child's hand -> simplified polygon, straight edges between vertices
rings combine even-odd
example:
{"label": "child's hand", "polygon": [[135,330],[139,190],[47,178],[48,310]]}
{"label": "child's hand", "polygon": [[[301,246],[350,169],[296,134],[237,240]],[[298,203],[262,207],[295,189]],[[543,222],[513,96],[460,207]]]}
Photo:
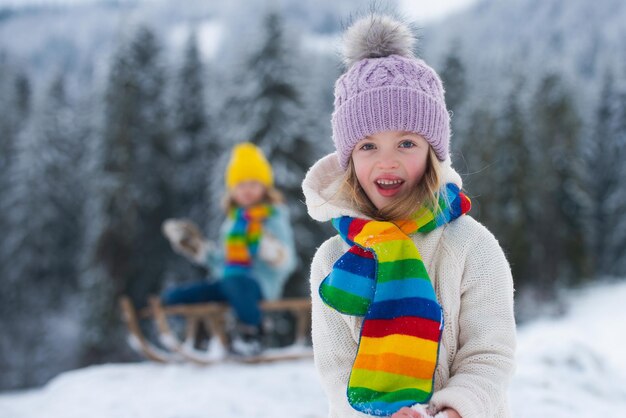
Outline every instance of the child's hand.
{"label": "child's hand", "polygon": [[167,219],[162,225],[162,232],[168,239],[174,251],[187,257],[198,263],[203,263],[211,246],[211,243],[205,240],[197,226],[193,223],[187,220],[171,219]]}
{"label": "child's hand", "polygon": [[427,418],[428,416],[408,407],[403,407],[392,415],[391,418]]}
{"label": "child's hand", "polygon": [[285,261],[286,255],[286,251],[284,247],[280,241],[268,233],[265,233],[262,238],[259,244],[259,255],[263,260],[272,265],[277,267],[281,265]]}

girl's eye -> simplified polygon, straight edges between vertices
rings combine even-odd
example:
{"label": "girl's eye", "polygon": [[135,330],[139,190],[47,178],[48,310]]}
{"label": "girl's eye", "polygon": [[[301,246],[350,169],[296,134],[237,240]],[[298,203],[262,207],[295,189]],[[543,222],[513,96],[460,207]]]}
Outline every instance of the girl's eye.
{"label": "girl's eye", "polygon": [[416,146],[416,145],[413,141],[407,140],[405,140],[401,142],[400,145],[401,148],[411,148]]}
{"label": "girl's eye", "polygon": [[370,143],[365,143],[359,148],[362,150],[370,150],[375,149],[375,148],[374,144]]}

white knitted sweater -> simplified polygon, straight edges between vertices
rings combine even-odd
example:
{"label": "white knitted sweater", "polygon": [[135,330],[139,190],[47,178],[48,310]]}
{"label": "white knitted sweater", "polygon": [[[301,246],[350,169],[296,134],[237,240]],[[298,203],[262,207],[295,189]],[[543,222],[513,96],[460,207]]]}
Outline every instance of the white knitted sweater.
{"label": "white knitted sweater", "polygon": [[[434,384],[435,391],[429,403],[430,410],[438,411],[445,407],[452,407],[464,418],[510,417],[506,391],[514,368],[514,356],[516,340],[513,307],[513,284],[509,266],[497,241],[487,229],[467,214],[427,234],[417,233],[411,236],[419,250],[444,311],[444,326]],[[344,315],[325,305],[320,298],[318,290],[321,282],[330,272],[334,263],[350,248],[338,235],[329,239],[320,246],[313,260],[311,270],[312,314],[312,333],[315,363],[324,389],[329,400],[329,418],[367,417],[349,406],[346,394],[352,364],[356,354],[363,318]],[[343,175],[334,153],[318,161],[309,171],[303,183],[303,188],[309,213],[312,218],[324,222],[339,216],[354,216],[367,218],[354,210],[337,192]],[[444,182],[453,182],[462,187],[461,179],[447,161],[444,165]]]}

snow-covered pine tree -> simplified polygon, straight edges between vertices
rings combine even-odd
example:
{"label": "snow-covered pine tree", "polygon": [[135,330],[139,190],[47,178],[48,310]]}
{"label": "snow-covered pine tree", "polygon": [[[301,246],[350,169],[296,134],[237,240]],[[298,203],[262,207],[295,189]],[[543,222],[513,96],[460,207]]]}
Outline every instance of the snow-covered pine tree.
{"label": "snow-covered pine tree", "polygon": [[[14,67],[7,57],[0,50],[0,105],[3,110],[0,114],[0,209],[2,209],[3,195],[9,187],[9,175],[10,167],[15,158],[16,139],[21,129],[25,126],[31,108],[31,87],[29,79],[24,71]],[[0,228],[3,228],[3,221],[6,210],[0,210]]]}
{"label": "snow-covered pine tree", "polygon": [[[447,108],[452,113],[451,122],[452,133],[458,132],[460,118],[456,118],[466,99],[468,90],[466,76],[465,66],[460,56],[460,40],[455,40],[452,44],[443,62],[442,69],[439,73],[441,77],[445,91],[445,97]],[[460,146],[464,138],[461,136],[455,137],[455,146]]]}
{"label": "snow-covered pine tree", "polygon": [[12,267],[6,273],[5,279],[12,283],[27,282],[31,285],[49,286],[52,292],[46,300],[56,304],[68,288],[76,288],[76,255],[79,232],[78,219],[75,215],[80,212],[81,190],[76,187],[75,174],[72,169],[82,155],[82,144],[74,138],[72,115],[65,92],[63,76],[58,76],[52,82],[36,113],[22,132],[17,145],[15,162],[12,166],[10,174],[10,194],[7,198],[7,214],[11,228],[11,236],[6,242]]}
{"label": "snow-covered pine tree", "polygon": [[[16,105],[19,100],[15,82],[16,78],[14,70],[9,63],[6,54],[0,51],[0,106],[3,110],[0,114],[0,230],[6,231],[8,224],[6,220],[7,209],[5,205],[6,194],[10,185],[9,180],[10,167],[14,159],[17,133],[19,130],[16,121],[20,119],[16,112]],[[7,261],[2,259],[3,250],[2,249],[4,241],[0,241],[0,284],[3,277],[2,270],[7,266]],[[29,95],[24,98],[29,101]]]}
{"label": "snow-covered pine tree", "polygon": [[31,86],[29,78],[25,72],[20,72],[16,75],[15,82],[16,97],[15,104],[17,112],[17,119],[18,125],[23,124],[26,120],[30,111],[31,105]]}
{"label": "snow-covered pine tree", "polygon": [[[171,213],[167,216],[190,219],[205,230],[209,219],[219,218],[221,214],[219,205],[209,199],[209,180],[212,168],[221,153],[221,146],[211,135],[209,127],[209,113],[206,103],[207,94],[206,71],[199,52],[196,33],[191,31],[184,49],[180,67],[175,75],[173,86],[172,139],[169,146],[172,157],[172,171],[170,175],[171,199]],[[171,251],[167,259],[168,265],[167,269],[168,276],[163,278],[166,283],[197,279],[206,275],[206,271],[192,264],[187,260]]]}
{"label": "snow-covered pine tree", "polygon": [[463,134],[464,139],[457,149],[460,161],[456,164],[467,169],[462,171],[464,186],[472,199],[472,214],[492,229],[491,221],[497,218],[493,211],[496,211],[494,189],[493,183],[495,179],[492,173],[497,136],[496,118],[488,107],[477,107],[472,112],[468,120],[469,125],[467,131]]}
{"label": "snow-covered pine tree", "polygon": [[591,227],[587,229],[591,240],[591,250],[593,257],[594,274],[599,276],[624,274],[626,270],[626,263],[621,262],[626,254],[626,224],[623,220],[626,209],[626,196],[624,184],[626,173],[624,161],[626,157],[626,89],[626,81],[616,82],[614,72],[607,68],[605,75],[596,113],[593,133],[586,142],[589,151],[587,155],[587,170],[589,174],[586,178],[592,205],[591,214]]}
{"label": "snow-covered pine tree", "polygon": [[525,116],[520,101],[520,97],[525,85],[525,80],[518,77],[507,97],[502,113],[498,120],[497,146],[495,150],[495,159],[491,173],[493,187],[490,192],[494,194],[497,210],[494,214],[498,218],[490,221],[494,228],[493,232],[501,242],[507,254],[513,273],[518,283],[522,283],[534,272],[528,261],[528,253],[532,240],[527,227],[532,221],[529,208],[530,196],[532,196],[533,186],[528,175],[532,170],[530,159]]}
{"label": "snow-covered pine tree", "polygon": [[187,41],[181,66],[176,77],[175,87],[174,119],[173,123],[175,131],[173,140],[171,144],[171,151],[176,165],[172,176],[174,192],[174,210],[171,216],[186,216],[202,226],[207,215],[207,190],[208,168],[214,158],[221,154],[217,142],[213,141],[209,133],[208,114],[205,102],[205,69],[199,55],[196,34],[192,32]]}
{"label": "snow-covered pine tree", "polygon": [[172,171],[168,140],[170,139],[163,96],[165,76],[160,56],[160,47],[153,32],[145,27],[139,27],[128,44],[122,44],[113,59],[106,94],[98,157],[92,164],[95,183],[90,187],[94,201],[89,207],[85,270],[82,280],[85,300],[85,336],[83,357],[86,362],[101,360],[113,356],[122,349],[123,339],[110,338],[115,334],[119,335],[120,327],[116,298],[122,293],[128,293],[137,301],[145,302],[147,294],[160,291],[166,257],[171,251],[160,231],[161,222],[170,214],[171,191],[168,176]]}
{"label": "snow-covered pine tree", "polygon": [[332,135],[331,116],[334,109],[334,83],[342,75],[342,66],[340,58],[337,54],[326,51],[316,52],[308,49],[302,53],[306,55],[307,69],[301,73],[305,80],[302,84],[303,88],[304,103],[307,110],[307,114],[312,122],[312,130],[310,135],[320,155],[325,155],[336,150],[331,139]]}
{"label": "snow-covered pine tree", "polygon": [[25,124],[31,110],[32,92],[31,82],[26,72],[21,68],[16,68],[8,58],[3,56],[2,51],[0,51],[0,104],[2,104],[3,111],[0,115],[0,132],[2,135],[2,139],[0,139],[1,163],[0,167],[5,168],[9,166],[3,162],[11,156],[10,151],[13,147],[9,145],[10,141]]}
{"label": "snow-covered pine tree", "polygon": [[[613,239],[610,244],[615,250],[615,267],[613,274],[623,278],[626,274],[626,216],[623,215],[626,213],[626,188],[623,184],[614,195],[614,199],[612,203],[612,209],[616,215],[616,222],[613,231]],[[617,166],[621,169],[616,173],[621,182],[626,179],[626,164],[623,163],[626,159],[626,67],[623,67],[617,88],[618,94],[616,98],[616,116],[613,120],[613,128],[616,152],[621,156],[621,163]]]}
{"label": "snow-covered pine tree", "polygon": [[132,178],[132,167],[135,157],[132,131],[137,122],[138,105],[132,73],[132,61],[126,45],[120,45],[112,60],[104,102],[104,109],[100,134],[90,151],[90,196],[86,209],[85,251],[81,281],[83,293],[83,360],[86,364],[102,359],[103,353],[112,347],[111,340],[117,325],[114,317],[116,297],[125,290],[126,281],[136,273],[136,264],[132,258],[132,248],[137,232],[138,208],[136,187]]}
{"label": "snow-covered pine tree", "polygon": [[315,143],[328,138],[310,138],[315,123],[309,119],[299,86],[305,79],[301,73],[306,73],[306,58],[298,54],[294,40],[287,36],[283,18],[277,12],[269,12],[263,19],[259,45],[250,54],[244,62],[245,73],[240,73],[234,84],[235,94],[226,102],[224,119],[229,121],[228,147],[237,142],[248,140],[260,146],[265,152],[273,166],[276,185],[284,193],[291,210],[291,218],[297,238],[300,269],[297,273],[298,284],[291,284],[294,292],[305,292],[306,267],[315,250],[316,245],[321,242],[320,229],[308,216],[302,201],[301,183],[307,170],[324,150]]}
{"label": "snow-covered pine tree", "polygon": [[134,244],[133,256],[138,264],[137,276],[129,278],[126,289],[129,294],[144,300],[149,293],[160,292],[167,267],[166,257],[172,253],[168,241],[162,236],[161,229],[162,222],[173,214],[173,186],[171,176],[174,165],[171,153],[173,134],[169,121],[165,98],[166,84],[166,69],[163,62],[161,45],[154,32],[146,26],[138,27],[129,47],[130,56],[132,64],[131,77],[136,84],[137,104],[139,108],[138,118],[132,140],[134,149],[135,161],[132,172],[133,182],[137,185],[138,199],[137,240]]}
{"label": "snow-covered pine tree", "polygon": [[533,188],[530,192],[532,196],[530,211],[532,222],[528,225],[534,232],[529,255],[534,271],[533,277],[541,285],[556,284],[557,281],[577,281],[588,275],[588,256],[585,249],[584,230],[586,197],[583,190],[583,158],[581,146],[581,134],[582,122],[577,112],[574,100],[561,77],[555,74],[548,74],[542,79],[534,96],[530,110],[533,140],[530,149],[533,153],[532,169],[528,174],[532,180]]}
{"label": "snow-covered pine tree", "polygon": [[[482,112],[474,113],[475,109],[484,107],[484,103],[478,103],[475,107],[471,107],[467,102],[470,97],[470,89],[467,82],[466,70],[460,54],[460,40],[455,40],[451,44],[442,64],[442,68],[439,72],[445,92],[446,105],[451,114],[451,144],[450,155],[455,169],[460,173],[471,173],[469,160],[478,158],[478,150],[473,147],[471,141],[478,139],[470,138],[479,128],[469,116],[479,116]],[[473,131],[471,135],[467,135],[469,131]],[[468,182],[472,181],[471,176]],[[485,108],[485,113],[489,110]],[[485,138],[480,138],[481,142]],[[466,189],[471,193],[471,189]]]}
{"label": "snow-covered pine tree", "polygon": [[[24,83],[17,83],[20,78],[6,54],[0,51],[0,106],[3,110],[0,114],[0,228],[4,237],[0,242],[0,329],[4,330],[0,334],[0,388],[7,389],[13,389],[28,384],[28,379],[20,376],[18,364],[21,364],[20,355],[15,352],[16,343],[15,332],[20,332],[18,313],[23,313],[19,300],[22,293],[13,283],[9,283],[8,273],[12,270],[11,256],[17,236],[14,235],[15,229],[9,217],[13,209],[15,187],[11,182],[12,173],[15,169],[16,151],[19,134],[25,123],[30,106],[30,89],[25,89],[29,84],[25,75],[21,78]],[[21,115],[15,111],[24,111]],[[21,101],[23,106],[18,106]],[[19,89],[20,84],[24,87]],[[22,94],[20,100],[20,90]]]}
{"label": "snow-covered pine tree", "polygon": [[3,272],[2,310],[9,322],[3,325],[3,334],[11,335],[10,353],[2,352],[2,358],[6,354],[11,360],[8,373],[16,367],[21,370],[12,385],[23,386],[43,383],[60,370],[67,359],[56,358],[51,364],[50,356],[55,348],[48,345],[48,337],[54,332],[47,327],[50,320],[64,308],[64,303],[76,290],[78,273],[76,269],[80,235],[80,206],[84,200],[81,189],[77,186],[75,169],[82,155],[82,143],[75,135],[72,113],[65,91],[63,76],[58,75],[51,83],[48,90],[37,104],[26,126],[19,134],[14,163],[10,166],[9,185],[4,203],[8,222],[2,252],[8,267]]}

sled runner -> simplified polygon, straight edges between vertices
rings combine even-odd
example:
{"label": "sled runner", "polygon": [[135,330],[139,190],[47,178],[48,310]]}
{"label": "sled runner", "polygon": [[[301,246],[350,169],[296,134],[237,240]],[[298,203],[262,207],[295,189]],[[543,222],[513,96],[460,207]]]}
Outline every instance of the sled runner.
{"label": "sled runner", "polygon": [[[311,305],[309,299],[295,298],[261,302],[261,310],[266,314],[288,312],[295,316],[295,341],[287,346],[275,348],[266,348],[261,354],[252,356],[238,356],[230,353],[227,329],[227,320],[230,310],[229,306],[223,303],[210,303],[183,305],[163,306],[158,297],[150,297],[149,306],[140,311],[136,310],[128,296],[121,296],[120,303],[123,318],[128,328],[130,346],[141,355],[150,360],[163,363],[188,362],[204,365],[230,361],[249,363],[258,363],[312,357],[312,348],[306,344],[309,326]],[[142,330],[141,324],[144,320],[154,324],[158,339],[158,344],[151,342]],[[198,333],[200,326],[210,336],[206,348],[199,348]],[[171,325],[172,321],[184,322],[184,336],[178,336],[183,333],[175,331]]]}

